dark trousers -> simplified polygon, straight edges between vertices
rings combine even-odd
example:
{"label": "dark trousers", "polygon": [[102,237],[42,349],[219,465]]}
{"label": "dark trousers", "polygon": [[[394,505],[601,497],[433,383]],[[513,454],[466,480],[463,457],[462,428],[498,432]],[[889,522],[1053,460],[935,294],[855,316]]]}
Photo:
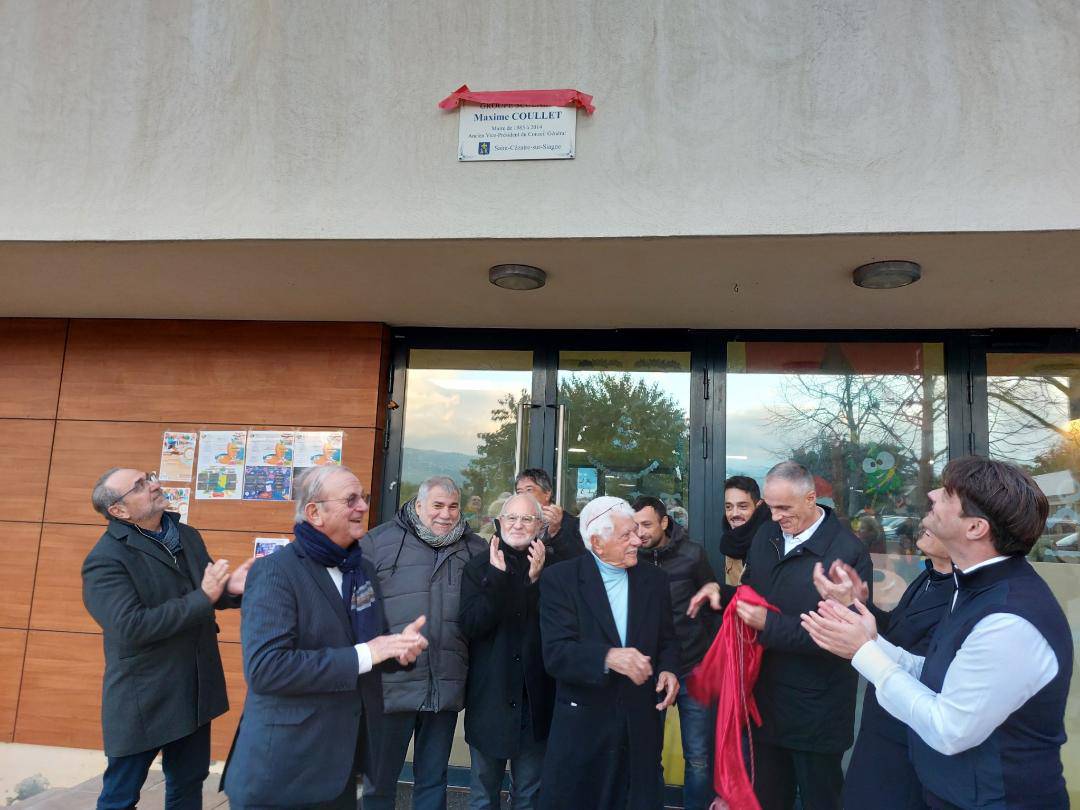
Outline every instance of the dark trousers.
{"label": "dark trousers", "polygon": [[413,741],[413,771],[414,777],[413,810],[446,810],[447,769],[457,720],[457,712],[445,711],[441,712],[424,712],[384,713],[378,722],[378,736],[371,741],[371,766],[364,775],[363,810],[395,810],[397,782],[406,757],[409,741]]}
{"label": "dark trousers", "polygon": [[230,801],[230,810],[357,810],[358,805],[355,778],[350,778],[343,792],[336,798],[330,801],[296,807],[284,808],[280,806],[250,805],[241,805]]}
{"label": "dark trousers", "polygon": [[[536,810],[546,745],[545,741],[535,742],[531,738],[523,742],[518,755],[510,759],[510,807],[514,810]],[[471,767],[469,810],[497,810],[501,807],[500,796],[507,762],[505,758],[490,757],[474,746],[470,746]]]}
{"label": "dark trousers", "polygon": [[158,753],[162,752],[162,765],[165,781],[165,810],[202,810],[202,786],[208,774],[210,757],[210,724],[208,723],[187,736],[150,750],[120,757],[109,757],[96,810],[129,810],[136,807],[150,767]]}
{"label": "dark trousers", "polygon": [[842,763],[843,753],[820,753],[785,748],[755,740],[753,748],[754,778],[754,790],[763,810],[790,810],[794,805],[797,787],[803,810],[840,810],[843,781]]}

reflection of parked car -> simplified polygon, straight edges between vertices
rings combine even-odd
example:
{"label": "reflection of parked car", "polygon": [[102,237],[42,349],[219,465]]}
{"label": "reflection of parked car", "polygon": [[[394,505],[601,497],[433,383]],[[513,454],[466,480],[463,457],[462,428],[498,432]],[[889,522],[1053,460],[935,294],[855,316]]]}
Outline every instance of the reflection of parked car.
{"label": "reflection of parked car", "polygon": [[1055,549],[1060,550],[1066,550],[1070,549],[1075,550],[1080,546],[1080,532],[1073,532],[1058,540],[1054,544]]}

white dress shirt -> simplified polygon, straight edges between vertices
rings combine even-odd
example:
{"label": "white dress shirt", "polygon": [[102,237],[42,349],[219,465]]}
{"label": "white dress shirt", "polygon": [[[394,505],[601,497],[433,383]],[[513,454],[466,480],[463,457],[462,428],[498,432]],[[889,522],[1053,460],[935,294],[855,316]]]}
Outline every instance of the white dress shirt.
{"label": "white dress shirt", "polygon": [[794,535],[790,535],[786,533],[782,533],[784,544],[784,556],[788,554],[794,549],[810,538],[821,524],[825,518],[826,512],[818,506],[819,518],[810,526],[799,533]]}
{"label": "white dress shirt", "polygon": [[[927,745],[945,755],[957,754],[981,744],[1014,712],[1055,677],[1058,671],[1057,659],[1044,636],[1026,619],[1010,613],[991,613],[977,622],[960,647],[946,672],[939,694],[918,681],[926,658],[914,655],[892,644],[880,635],[860,648],[851,661],[856,669],[876,687],[879,704],[892,715],[914,730]],[[968,568],[963,573],[1000,562],[1008,557],[999,557]]]}
{"label": "white dress shirt", "polygon": [[[358,674],[364,674],[370,671],[373,667],[372,655],[368,646],[366,643],[355,644],[358,661]],[[327,570],[340,594],[343,589],[343,572],[337,567],[328,567]]]}

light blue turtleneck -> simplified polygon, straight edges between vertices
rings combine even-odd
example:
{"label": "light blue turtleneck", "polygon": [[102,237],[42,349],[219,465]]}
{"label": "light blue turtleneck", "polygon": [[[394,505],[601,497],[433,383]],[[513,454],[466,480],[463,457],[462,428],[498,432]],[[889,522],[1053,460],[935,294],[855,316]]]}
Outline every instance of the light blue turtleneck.
{"label": "light blue turtleneck", "polygon": [[626,641],[628,610],[628,573],[627,569],[616,567],[603,561],[593,553],[594,558],[603,581],[615,623],[622,645],[626,646]]}

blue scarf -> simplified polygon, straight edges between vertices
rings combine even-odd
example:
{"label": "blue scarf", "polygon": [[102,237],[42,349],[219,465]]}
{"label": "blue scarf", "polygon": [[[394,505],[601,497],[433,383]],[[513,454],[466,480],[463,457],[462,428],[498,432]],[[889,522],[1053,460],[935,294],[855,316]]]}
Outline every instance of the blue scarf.
{"label": "blue scarf", "polygon": [[358,543],[353,543],[348,549],[344,549],[334,543],[323,533],[306,522],[301,522],[294,525],[294,534],[304,553],[317,563],[328,568],[333,567],[339,568],[343,575],[342,598],[352,626],[355,643],[364,643],[379,635],[380,626],[374,590],[362,566],[362,553]]}

